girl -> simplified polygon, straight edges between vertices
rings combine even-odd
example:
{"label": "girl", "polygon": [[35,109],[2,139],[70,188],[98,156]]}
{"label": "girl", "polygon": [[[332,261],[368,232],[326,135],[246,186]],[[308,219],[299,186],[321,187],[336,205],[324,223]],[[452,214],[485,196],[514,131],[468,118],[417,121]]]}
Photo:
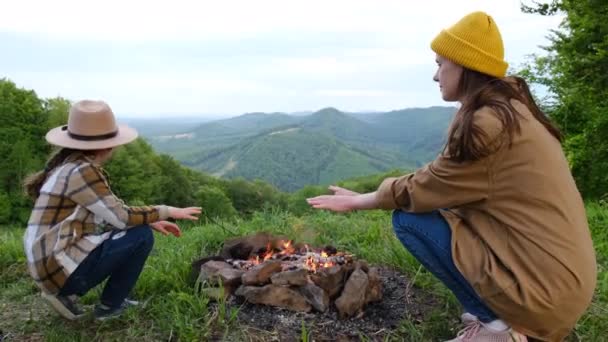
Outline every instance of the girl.
{"label": "girl", "polygon": [[114,147],[132,142],[137,136],[137,132],[126,126],[116,125],[114,115],[109,106],[105,102],[84,100],[75,104],[70,109],[67,126],[56,127],[45,135],[48,142],[61,148],[47,163],[45,169],[29,177],[25,183],[26,192],[36,201],[23,239],[30,273],[42,291],[42,295],[61,316],[73,320],[84,314],[76,304],[75,299],[108,278],[101,297],[101,303],[94,308],[94,316],[101,320],[119,315],[127,305],[137,303],[126,299],[136,282],[153,245],[152,229],[166,235],[181,236],[179,226],[165,220],[169,218],[196,220],[201,211],[199,207],[177,208],[162,205],[156,206],[128,207],[111,192],[105,175],[100,166],[111,158]]}
{"label": "girl", "polygon": [[527,341],[527,336],[546,341],[560,341],[566,337],[590,303],[596,283],[596,261],[583,203],[560,145],[561,135],[536,105],[524,80],[517,77],[505,78],[506,68],[501,35],[492,17],[482,12],[473,12],[449,28],[440,32],[431,43],[438,67],[434,78],[445,101],[459,101],[461,105],[451,124],[444,150],[433,162],[413,173],[402,177],[385,179],[375,193],[361,194],[337,187],[330,187],[334,194],[307,199],[314,208],[344,211],[363,209],[399,209],[393,212],[393,226],[398,239],[421,263],[450,289],[466,310],[462,317],[466,326],[453,341]]}

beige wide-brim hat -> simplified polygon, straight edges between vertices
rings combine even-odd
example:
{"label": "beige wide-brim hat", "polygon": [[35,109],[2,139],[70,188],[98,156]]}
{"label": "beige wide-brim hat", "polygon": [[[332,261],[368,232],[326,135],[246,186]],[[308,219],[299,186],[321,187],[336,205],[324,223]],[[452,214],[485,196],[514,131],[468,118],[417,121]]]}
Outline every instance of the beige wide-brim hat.
{"label": "beige wide-brim hat", "polygon": [[46,135],[46,139],[50,144],[62,147],[83,150],[91,150],[104,149],[118,146],[129,143],[136,139],[139,136],[136,130],[125,125],[117,125],[112,111],[108,104],[102,101],[84,100],[74,104],[70,109],[67,125],[62,126],[51,129]]}

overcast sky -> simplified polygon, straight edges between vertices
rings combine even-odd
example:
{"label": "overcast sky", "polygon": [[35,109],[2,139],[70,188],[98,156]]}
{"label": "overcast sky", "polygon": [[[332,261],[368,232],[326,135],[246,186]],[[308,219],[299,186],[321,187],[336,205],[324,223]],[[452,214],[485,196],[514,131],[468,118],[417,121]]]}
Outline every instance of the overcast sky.
{"label": "overcast sky", "polygon": [[519,0],[465,0],[385,1],[381,0],[229,1],[146,1],[108,0],[102,1],[20,1],[4,1],[0,7],[0,77],[7,77],[22,87],[34,89],[40,97],[62,96],[72,100],[87,98],[106,100],[119,116],[217,115],[230,116],[252,111],[287,112],[314,110],[330,106],[347,111],[390,110],[411,107],[445,105],[432,78],[435,69],[434,54],[430,49],[430,42],[441,29],[450,26],[470,11],[483,10],[493,16],[502,33],[507,61],[515,68],[526,60],[526,55],[541,51],[538,46],[547,44],[546,37],[550,29],[556,29],[562,17],[546,17],[521,13]]}

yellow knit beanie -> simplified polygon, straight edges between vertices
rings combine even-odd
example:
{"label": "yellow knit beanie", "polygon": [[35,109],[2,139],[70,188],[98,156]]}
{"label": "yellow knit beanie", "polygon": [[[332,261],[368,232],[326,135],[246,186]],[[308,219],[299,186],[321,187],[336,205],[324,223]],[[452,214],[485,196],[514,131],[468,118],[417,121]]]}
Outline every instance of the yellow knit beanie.
{"label": "yellow knit beanie", "polygon": [[431,43],[431,49],[439,55],[444,57],[456,63],[473,70],[500,78],[505,76],[508,65],[504,60],[504,49],[501,35],[495,22],[491,16],[483,12],[474,12],[467,15],[451,27],[440,32]]}

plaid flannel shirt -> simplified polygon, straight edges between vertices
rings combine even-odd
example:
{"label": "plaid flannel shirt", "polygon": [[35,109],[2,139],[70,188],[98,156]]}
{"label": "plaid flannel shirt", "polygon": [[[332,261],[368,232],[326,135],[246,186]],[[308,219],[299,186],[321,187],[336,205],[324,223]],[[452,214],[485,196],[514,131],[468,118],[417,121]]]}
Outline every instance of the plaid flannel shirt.
{"label": "plaid flannel shirt", "polygon": [[70,275],[87,256],[93,250],[109,237],[112,230],[125,229],[138,225],[151,223],[168,218],[168,206],[158,206],[128,207],[112,193],[103,171],[86,158],[82,157],[67,162],[52,171],[43,185],[30,217],[24,239],[24,245],[30,273],[41,290],[53,294],[57,293],[63,286]]}

